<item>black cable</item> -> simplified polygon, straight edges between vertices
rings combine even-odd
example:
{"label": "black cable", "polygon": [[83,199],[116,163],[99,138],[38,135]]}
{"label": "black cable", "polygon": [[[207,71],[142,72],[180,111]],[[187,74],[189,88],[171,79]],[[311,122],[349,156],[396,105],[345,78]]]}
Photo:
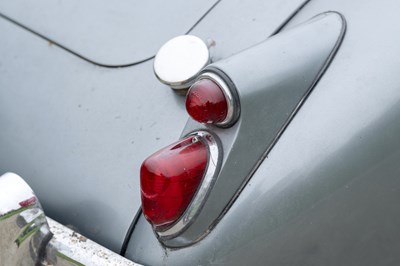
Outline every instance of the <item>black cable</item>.
{"label": "black cable", "polygon": [[138,221],[142,213],[142,209],[140,207],[136,214],[129,227],[124,239],[121,249],[119,254],[122,256],[125,256],[126,251],[132,235]]}

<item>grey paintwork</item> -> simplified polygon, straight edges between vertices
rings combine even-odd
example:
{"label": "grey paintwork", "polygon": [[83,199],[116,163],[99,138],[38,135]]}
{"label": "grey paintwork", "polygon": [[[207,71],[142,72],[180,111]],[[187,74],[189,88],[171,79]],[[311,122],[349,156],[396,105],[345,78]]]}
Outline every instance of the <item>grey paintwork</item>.
{"label": "grey paintwork", "polygon": [[106,0],[60,0],[56,1],[50,0],[15,0],[11,1],[0,1],[0,12],[6,16],[61,45],[97,64],[111,66],[130,65],[147,59],[153,56],[164,43],[171,38],[188,32],[191,28],[217,1],[213,0],[196,0],[192,1],[180,0],[168,1],[158,0],[154,1],[122,0],[111,3]]}
{"label": "grey paintwork", "polygon": [[[82,233],[115,251],[119,250],[129,226],[140,205],[139,176],[140,164],[148,155],[178,139],[188,117],[184,109],[183,97],[177,95],[167,87],[159,83],[153,74],[151,61],[131,67],[110,69],[100,67],[85,61],[49,42],[5,20],[0,19],[0,121],[2,128],[0,132],[0,172],[13,171],[23,176],[39,197],[47,214],[62,223],[72,225]],[[195,27],[196,35],[205,40],[211,37],[217,44],[211,49],[213,60],[228,56],[260,41],[275,31],[303,1],[296,0],[253,1],[249,3],[237,0],[221,2]],[[94,44],[93,49],[103,49]],[[232,15],[226,18],[226,12]],[[155,13],[163,10],[154,9]],[[233,28],[237,34],[232,34]]]}
{"label": "grey paintwork", "polygon": [[165,128],[182,128],[187,118],[182,103],[182,99],[172,91],[160,85],[152,73],[152,63],[138,65],[134,68],[112,69],[101,68],[86,62],[27,32],[4,20],[0,20],[1,33],[8,38],[2,38],[0,86],[0,119],[2,126],[0,133],[0,171],[13,171],[23,176],[39,197],[47,214],[65,224],[72,224],[87,236],[115,250],[119,250],[128,227],[140,204],[138,181],[138,170],[142,161],[149,154],[160,147],[176,140],[181,132]]}
{"label": "grey paintwork", "polygon": [[[343,14],[347,21],[347,33],[341,47],[331,65],[271,151],[225,216],[208,236],[194,246],[177,250],[163,249],[151,232],[150,227],[142,217],[135,228],[127,256],[148,264],[195,265],[217,264],[236,265],[398,265],[400,261],[400,223],[399,194],[400,126],[398,120],[400,113],[400,78],[399,74],[400,37],[394,33],[400,31],[398,12],[400,5],[398,1],[340,1],[313,0],[296,15],[287,27],[291,27],[325,10],[334,10]],[[151,255],[144,251],[152,250]],[[268,126],[258,123],[259,127]]]}
{"label": "grey paintwork", "polygon": [[[211,190],[202,210],[191,226],[186,231],[175,238],[161,241],[168,247],[178,247],[188,245],[204,237],[217,223],[230,206],[241,189],[266,156],[278,139],[281,133],[289,122],[329,64],[335,53],[343,37],[345,29],[345,21],[338,13],[323,13],[292,29],[280,33],[255,46],[248,49],[236,55],[210,65],[203,71],[218,73],[226,80],[232,91],[235,90],[240,100],[240,117],[236,124],[229,128],[221,128],[213,126],[204,126],[191,120],[185,128],[183,136],[197,129],[202,128],[218,134],[223,147],[223,161],[220,173],[216,177],[215,185]],[[245,150],[252,151],[243,156]],[[259,124],[268,126],[263,127]]]}
{"label": "grey paintwork", "polygon": [[[399,126],[400,78],[398,74],[400,46],[398,15],[399,1],[344,1],[311,0],[291,21],[288,28],[328,10],[340,11],[348,20],[348,31],[342,46],[332,64],[265,160],[225,216],[206,238],[195,245],[181,250],[163,250],[144,218],[137,224],[126,256],[146,264],[261,264],[282,265],[399,265],[399,185],[400,159]],[[48,214],[66,223],[71,223],[98,241],[117,250],[138,205],[137,169],[145,156],[177,139],[187,117],[182,106],[183,99],[175,95],[152,76],[151,62],[124,69],[104,69],[85,62],[1,19],[0,80],[0,171],[12,170],[24,175],[37,192]],[[212,50],[214,60],[221,59],[262,40],[277,28],[301,1],[223,1],[191,32],[197,36],[215,39],[217,44]]]}

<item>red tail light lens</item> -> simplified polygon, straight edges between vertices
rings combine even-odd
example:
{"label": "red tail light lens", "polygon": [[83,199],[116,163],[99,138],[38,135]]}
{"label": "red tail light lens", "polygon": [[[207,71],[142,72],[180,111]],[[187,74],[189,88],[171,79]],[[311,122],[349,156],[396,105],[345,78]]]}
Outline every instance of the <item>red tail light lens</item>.
{"label": "red tail light lens", "polygon": [[197,121],[201,123],[211,123],[215,124],[223,122],[227,118],[228,112],[228,103],[224,93],[217,83],[209,79],[203,78],[193,84],[189,91],[187,95],[186,102],[186,107],[187,111],[192,118]]}
{"label": "red tail light lens", "polygon": [[190,136],[157,152],[146,159],[141,166],[140,179],[141,183],[142,209],[145,217],[156,228],[168,226],[175,222],[184,212],[190,203],[203,177],[207,167],[208,157],[208,150],[206,144],[194,136]]}

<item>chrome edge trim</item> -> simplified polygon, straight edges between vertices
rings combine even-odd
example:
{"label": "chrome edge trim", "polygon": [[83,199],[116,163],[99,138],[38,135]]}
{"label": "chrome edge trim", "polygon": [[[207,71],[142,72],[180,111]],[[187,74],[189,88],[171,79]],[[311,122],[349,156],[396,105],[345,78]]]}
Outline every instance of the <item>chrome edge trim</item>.
{"label": "chrome edge trim", "polygon": [[186,211],[180,218],[177,222],[176,222],[169,228],[163,231],[156,231],[157,235],[162,239],[167,239],[172,238],[179,234],[187,228],[197,215],[202,207],[207,196],[211,188],[215,178],[219,164],[221,155],[219,146],[217,141],[215,137],[210,133],[206,131],[196,131],[187,135],[197,137],[197,141],[204,141],[207,145],[209,152],[209,158],[206,172],[201,183],[199,188]]}
{"label": "chrome edge trim", "polygon": [[224,95],[227,100],[228,107],[227,114],[226,118],[221,122],[219,123],[215,123],[216,126],[225,126],[231,123],[233,119],[234,115],[234,101],[235,101],[233,96],[228,86],[223,79],[216,74],[211,72],[205,72],[200,75],[199,76],[197,80],[206,79],[204,78],[209,79],[215,82],[221,88]]}
{"label": "chrome edge trim", "polygon": [[117,254],[45,216],[39,201],[30,187],[21,177],[13,173],[6,173],[0,177],[0,265],[122,265],[139,265]]}

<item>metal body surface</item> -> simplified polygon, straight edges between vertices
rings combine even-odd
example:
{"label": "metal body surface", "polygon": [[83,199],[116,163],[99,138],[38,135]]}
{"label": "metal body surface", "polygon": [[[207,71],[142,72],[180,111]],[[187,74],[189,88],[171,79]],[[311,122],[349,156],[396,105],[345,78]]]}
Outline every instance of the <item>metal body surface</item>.
{"label": "metal body surface", "polygon": [[[51,42],[61,45],[70,51],[93,63],[104,66],[113,67],[127,66],[142,62],[152,58],[160,47],[171,38],[188,32],[217,2],[216,0],[198,0],[194,1],[176,0],[168,2],[164,1],[156,1],[146,2],[123,0],[112,5],[106,0],[89,0],[84,2],[77,0],[63,0],[55,2],[50,0],[38,0],[34,2],[23,0],[15,1],[1,1],[0,6],[0,13],[18,23],[39,34],[48,38]],[[185,12],[185,16],[171,16],[171,15]]]}
{"label": "metal body surface", "polygon": [[[220,1],[209,13],[205,7],[197,14],[206,16],[198,23],[184,19],[194,35],[215,44],[210,50],[212,61],[217,62],[265,40],[271,34],[282,33],[308,20],[318,14],[333,10],[343,15],[347,22],[347,32],[338,52],[305,101],[279,135],[265,159],[261,153],[258,168],[248,176],[236,171],[231,173],[234,181],[247,179],[215,226],[206,232],[201,240],[184,248],[167,248],[160,243],[149,224],[141,216],[132,226],[132,234],[125,255],[129,259],[149,265],[400,265],[400,233],[399,191],[400,127],[398,122],[400,95],[400,43],[399,2],[395,0],[379,1],[314,0],[308,1],[293,0],[247,1]],[[184,99],[158,82],[153,73],[151,60],[137,65],[136,56],[152,57],[166,39],[129,57],[128,52],[109,53],[99,44],[85,46],[92,54],[106,56],[108,61],[86,61],[74,54],[74,34],[70,34],[63,50],[49,39],[68,28],[69,23],[62,21],[39,36],[20,26],[32,27],[41,16],[27,8],[21,11],[22,17],[0,18],[0,124],[0,172],[14,171],[24,176],[40,198],[46,213],[64,224],[72,225],[85,235],[115,251],[120,250],[134,216],[140,205],[138,178],[140,164],[149,154],[179,138],[188,117],[184,109]],[[277,63],[265,62],[265,68],[246,68],[222,66],[237,85],[250,84],[252,76],[267,77]],[[290,69],[291,63],[296,66],[302,61],[293,60],[282,75],[282,85],[298,74],[319,67],[312,65]],[[254,150],[245,146],[237,149],[222,148],[238,158],[250,158]],[[55,18],[47,1],[34,3],[35,9],[48,12],[50,18]],[[282,112],[294,91],[288,90],[281,98],[270,104],[282,104]],[[256,135],[248,140],[261,145],[265,151],[266,134]],[[267,121],[258,123],[254,131],[270,131],[271,125]],[[220,133],[222,139],[234,138],[232,131],[212,128]],[[16,2],[1,2],[0,14],[14,6]],[[134,66],[122,68],[105,68],[98,65],[113,66],[135,62]],[[259,80],[248,90],[260,88],[271,79]],[[246,114],[257,114],[260,109],[252,108],[249,99]],[[197,221],[201,229],[210,226],[206,217]],[[270,112],[272,120],[282,115],[290,118],[290,113]],[[98,31],[106,28],[90,27],[84,19],[82,28]],[[136,19],[144,22],[149,14],[138,12]],[[227,199],[223,185],[214,191]],[[189,122],[187,131],[204,128]],[[311,47],[315,44],[309,39],[297,44]],[[258,102],[261,91],[255,90],[252,100]],[[155,18],[166,10],[152,9]],[[56,1],[51,4],[62,10],[62,2]],[[22,21],[26,16],[34,17],[33,22]],[[145,35],[133,34],[135,39],[143,39]],[[181,238],[178,244],[187,242],[188,238]],[[35,257],[27,256],[25,260],[35,261]],[[110,14],[110,18],[117,19],[121,16]],[[294,48],[297,38],[290,40]],[[151,35],[149,42],[158,35]]]}

